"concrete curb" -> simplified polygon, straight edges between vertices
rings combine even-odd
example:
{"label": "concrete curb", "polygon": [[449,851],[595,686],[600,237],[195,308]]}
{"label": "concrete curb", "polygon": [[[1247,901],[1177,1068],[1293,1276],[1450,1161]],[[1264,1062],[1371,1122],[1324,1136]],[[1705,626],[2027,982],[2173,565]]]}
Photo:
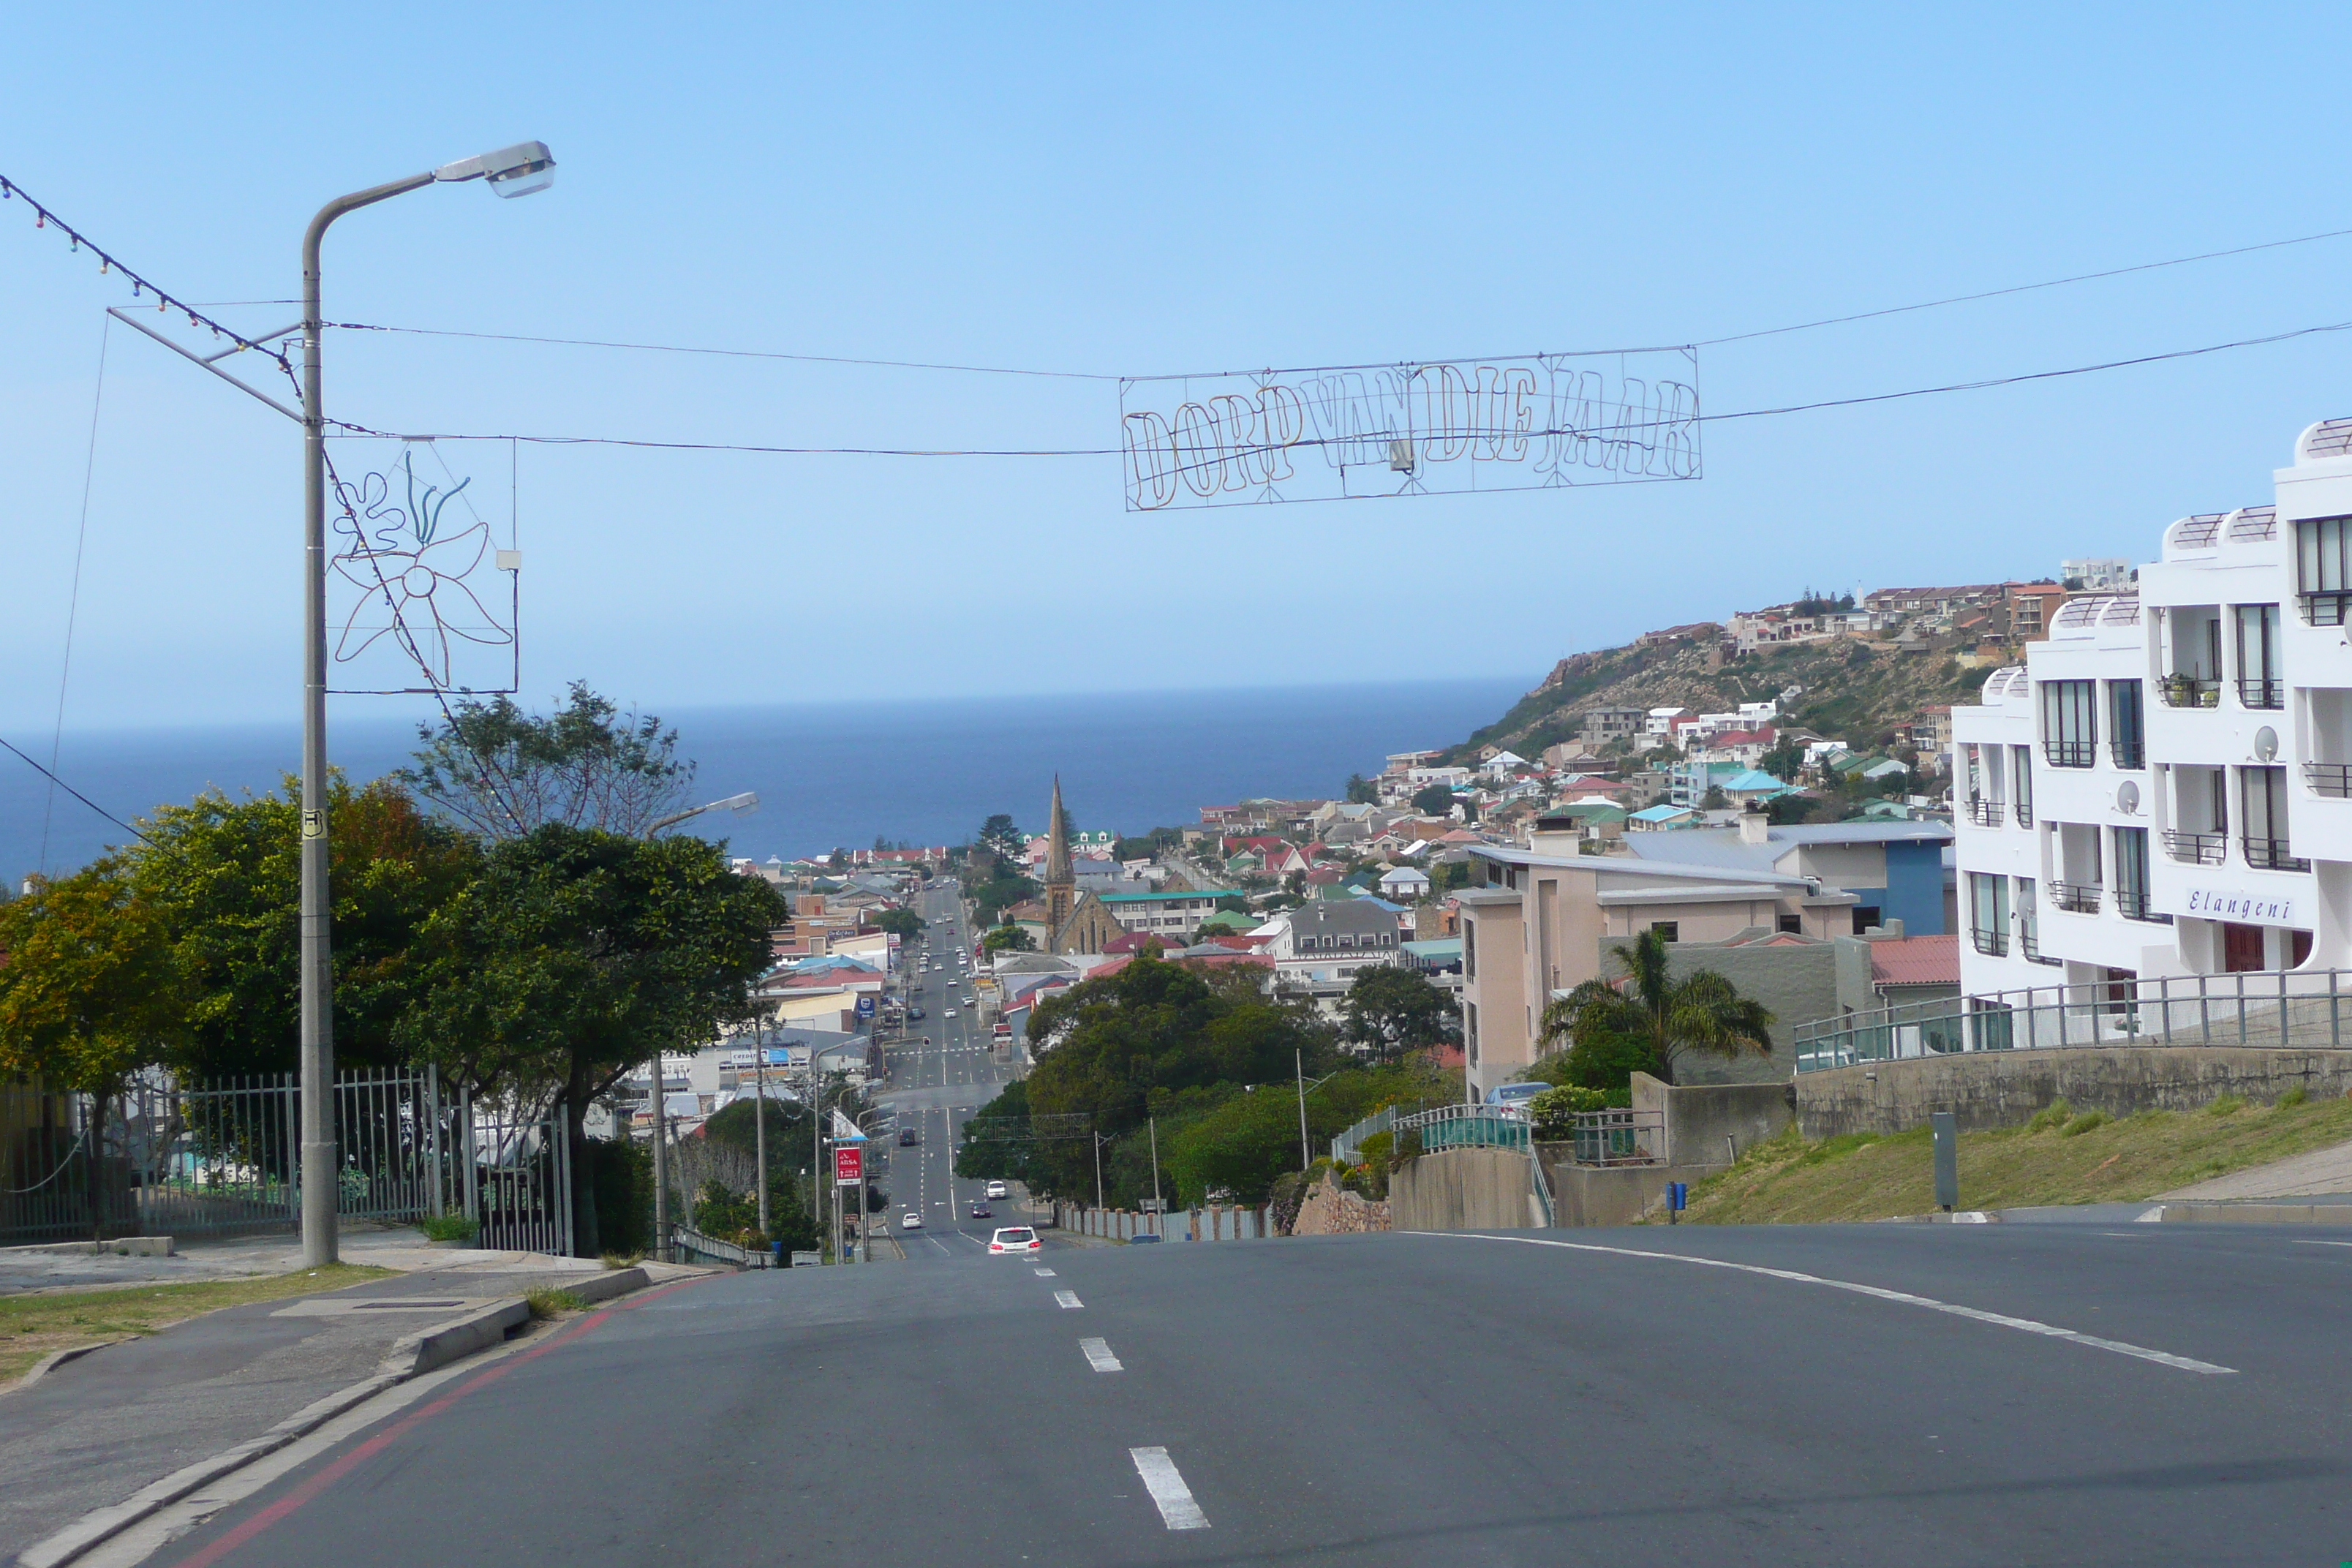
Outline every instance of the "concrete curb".
{"label": "concrete curb", "polygon": [[47,1243],[0,1247],[0,1255],[27,1255],[177,1257],[174,1238],[169,1236],[126,1237],[102,1242]]}
{"label": "concrete curb", "polygon": [[2210,1201],[2166,1203],[2157,1207],[2161,1223],[2300,1224],[2304,1225],[2352,1226],[2352,1203],[2287,1203]]}
{"label": "concrete curb", "polygon": [[[125,1530],[206,1485],[303,1437],[328,1422],[402,1383],[503,1342],[509,1328],[529,1322],[529,1305],[522,1298],[508,1298],[446,1324],[396,1340],[376,1374],[315,1401],[257,1436],[173,1472],[142,1489],[121,1503],[96,1510],[17,1554],[18,1568],[60,1568]],[[646,1287],[651,1280],[641,1268],[606,1273],[563,1287],[588,1302],[606,1300]],[[62,1352],[44,1362],[42,1370],[85,1352]]]}
{"label": "concrete curb", "polygon": [[32,1366],[6,1389],[0,1391],[0,1394],[16,1392],[32,1386],[56,1367],[115,1343],[125,1342],[119,1340],[110,1340],[61,1349],[51,1352]]}

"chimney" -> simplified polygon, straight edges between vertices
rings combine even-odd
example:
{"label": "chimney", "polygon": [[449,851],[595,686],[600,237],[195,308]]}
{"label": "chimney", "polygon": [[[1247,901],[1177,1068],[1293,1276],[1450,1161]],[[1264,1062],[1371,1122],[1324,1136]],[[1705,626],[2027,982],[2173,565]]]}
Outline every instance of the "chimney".
{"label": "chimney", "polygon": [[1769,816],[1759,803],[1751,802],[1741,813],[1738,824],[1739,838],[1742,845],[1762,845],[1769,841]]}

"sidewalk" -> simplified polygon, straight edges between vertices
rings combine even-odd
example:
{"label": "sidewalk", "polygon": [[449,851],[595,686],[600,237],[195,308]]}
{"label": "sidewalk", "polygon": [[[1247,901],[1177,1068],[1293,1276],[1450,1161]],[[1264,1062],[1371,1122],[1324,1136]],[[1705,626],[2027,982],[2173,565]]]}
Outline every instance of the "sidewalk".
{"label": "sidewalk", "polygon": [[[173,1472],[264,1435],[303,1409],[379,1375],[398,1342],[538,1290],[605,1278],[610,1272],[595,1260],[433,1247],[410,1230],[347,1236],[344,1261],[401,1271],[337,1290],[226,1307],[142,1338],[121,1341],[57,1365],[0,1398],[0,1563],[97,1509],[111,1506]],[[0,1268],[11,1290],[112,1288],[289,1273],[300,1266],[299,1242],[274,1237],[196,1247],[173,1258],[7,1254]],[[708,1270],[647,1264],[649,1279],[692,1277]],[[493,1321],[482,1336],[493,1344],[505,1330]],[[105,1338],[103,1321],[93,1321],[93,1338]]]}

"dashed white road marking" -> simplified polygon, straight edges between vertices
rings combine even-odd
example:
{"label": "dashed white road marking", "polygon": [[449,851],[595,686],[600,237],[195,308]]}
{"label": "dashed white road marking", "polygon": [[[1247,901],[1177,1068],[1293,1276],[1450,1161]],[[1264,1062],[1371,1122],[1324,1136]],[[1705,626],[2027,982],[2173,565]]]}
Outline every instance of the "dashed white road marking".
{"label": "dashed white road marking", "polygon": [[1099,1373],[1112,1373],[1123,1371],[1122,1363],[1109,1349],[1105,1338],[1081,1338],[1080,1347],[1092,1369]]}
{"label": "dashed white road marking", "polygon": [[1035,1277],[1045,1278],[1051,1278],[1055,1277],[1055,1271],[1050,1268],[1034,1268]]}
{"label": "dashed white road marking", "polygon": [[1164,1447],[1140,1447],[1129,1448],[1130,1458],[1169,1531],[1208,1529],[1210,1524]]}
{"label": "dashed white road marking", "polygon": [[2236,1374],[2236,1369],[2040,1322],[1896,1290],[1785,1269],[1671,1252],[1507,1236],[1484,1236],[1461,1233],[1422,1233],[1460,1239],[1530,1245],[1713,1268],[1837,1289],[2104,1350],[2200,1374]]}
{"label": "dashed white road marking", "polygon": [[1075,1291],[1066,1290],[1056,1290],[1054,1296],[1059,1307],[1066,1310],[1082,1308],[1082,1303]]}

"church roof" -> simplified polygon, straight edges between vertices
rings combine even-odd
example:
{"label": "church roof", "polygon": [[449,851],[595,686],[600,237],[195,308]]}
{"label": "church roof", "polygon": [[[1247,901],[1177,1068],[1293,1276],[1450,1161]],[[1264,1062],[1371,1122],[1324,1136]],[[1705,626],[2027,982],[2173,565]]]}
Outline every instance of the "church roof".
{"label": "church roof", "polygon": [[1068,824],[1056,773],[1054,781],[1047,830],[1048,846],[1045,881],[1049,884],[1068,883],[1073,879],[1070,858]]}

